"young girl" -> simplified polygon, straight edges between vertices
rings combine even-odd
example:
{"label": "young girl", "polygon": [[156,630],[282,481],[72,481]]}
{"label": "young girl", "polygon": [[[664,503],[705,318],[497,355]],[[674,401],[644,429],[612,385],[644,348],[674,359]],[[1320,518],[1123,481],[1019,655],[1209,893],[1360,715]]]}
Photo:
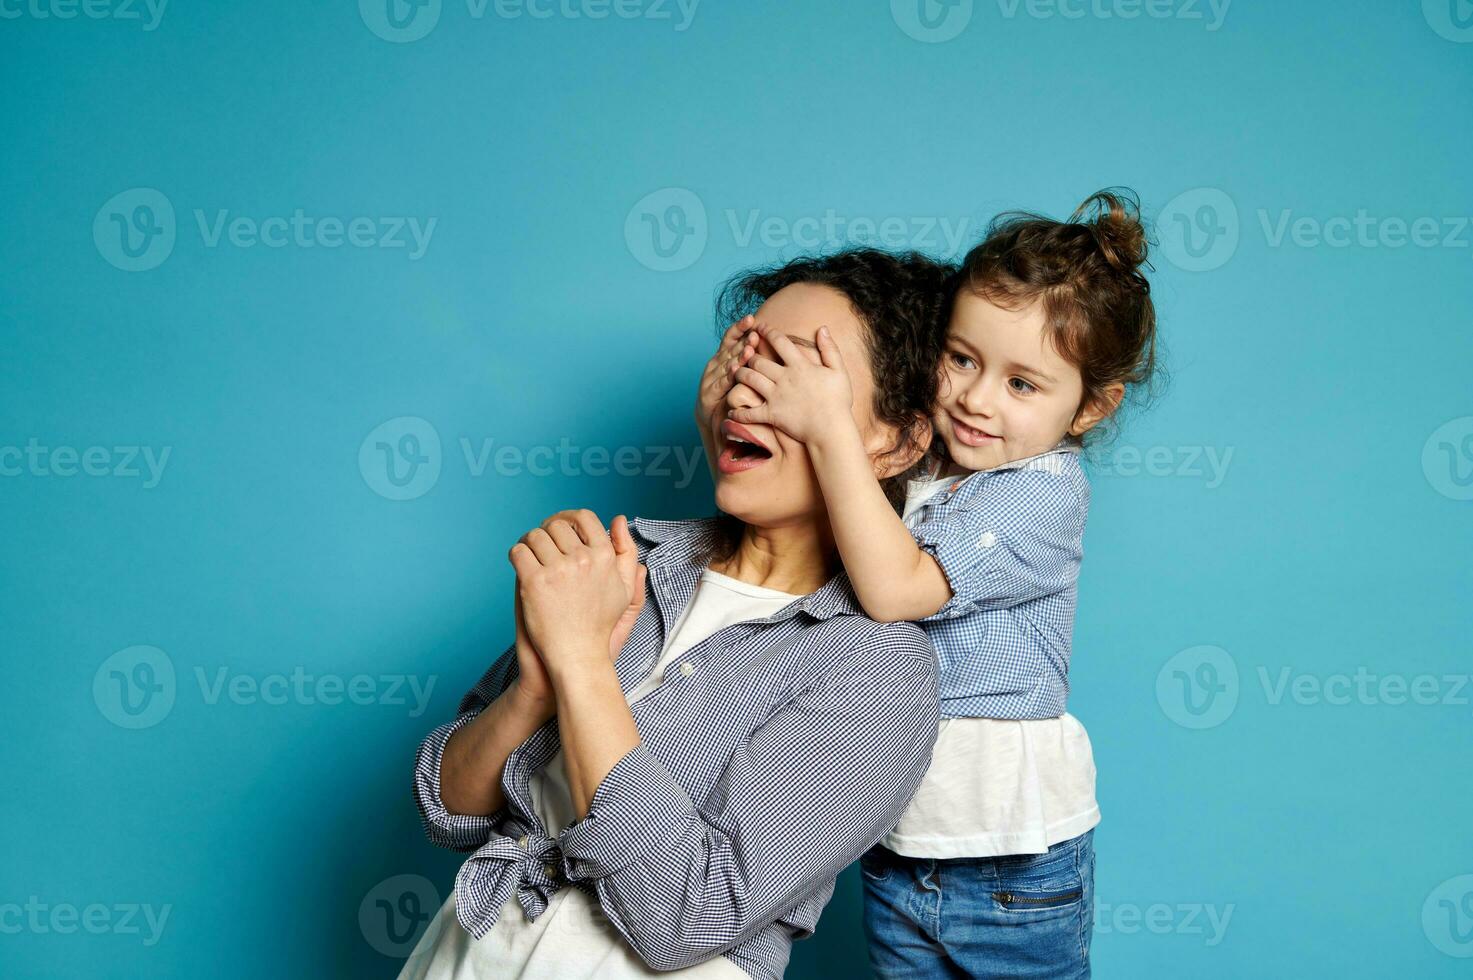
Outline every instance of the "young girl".
{"label": "young girl", "polygon": [[1093,914],[1093,829],[1099,821],[1091,747],[1083,726],[1065,711],[1077,581],[1090,490],[1078,458],[1085,437],[1118,409],[1127,392],[1149,380],[1155,360],[1155,312],[1145,276],[1146,237],[1133,196],[1106,191],[1091,196],[1066,223],[1020,212],[994,220],[985,240],[968,254],[956,276],[931,423],[936,439],[899,517],[878,485],[849,411],[850,385],[836,345],[820,330],[816,353],[761,324],[750,324],[730,376],[763,398],[763,404],[729,413],[735,421],[772,424],[808,445],[826,501],[834,536],[857,597],[875,620],[922,622],[938,654],[942,724],[929,771],[897,827],[861,861],[871,961],[879,977],[1011,976],[1088,977]]}

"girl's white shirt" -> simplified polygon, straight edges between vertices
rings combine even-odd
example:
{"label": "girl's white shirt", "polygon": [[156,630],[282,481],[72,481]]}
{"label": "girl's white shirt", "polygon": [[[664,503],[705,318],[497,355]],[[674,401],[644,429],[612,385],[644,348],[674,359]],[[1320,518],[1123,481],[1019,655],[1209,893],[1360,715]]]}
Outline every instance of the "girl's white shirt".
{"label": "girl's white shirt", "polygon": [[[914,857],[951,858],[1043,853],[1052,845],[1079,835],[1099,824],[1100,814],[1095,794],[1096,774],[1089,737],[1080,721],[1067,712],[1057,718],[1017,720],[943,716],[929,768],[902,819],[881,843],[893,852]],[[907,522],[929,497],[963,477],[958,474],[909,482],[904,516]]]}

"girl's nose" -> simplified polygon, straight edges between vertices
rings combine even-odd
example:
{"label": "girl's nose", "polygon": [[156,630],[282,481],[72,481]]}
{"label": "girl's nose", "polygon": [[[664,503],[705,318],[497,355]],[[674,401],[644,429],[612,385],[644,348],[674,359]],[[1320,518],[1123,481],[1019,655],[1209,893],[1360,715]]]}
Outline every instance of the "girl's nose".
{"label": "girl's nose", "polygon": [[992,417],[994,411],[994,400],[990,385],[986,381],[978,380],[961,392],[959,402],[965,411],[976,416]]}

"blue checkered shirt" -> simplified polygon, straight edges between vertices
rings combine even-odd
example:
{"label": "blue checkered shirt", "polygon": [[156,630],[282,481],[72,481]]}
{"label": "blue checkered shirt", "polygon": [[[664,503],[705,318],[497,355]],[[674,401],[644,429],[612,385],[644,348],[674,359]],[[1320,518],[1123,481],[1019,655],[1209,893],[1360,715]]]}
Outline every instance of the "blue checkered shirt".
{"label": "blue checkered shirt", "polygon": [[1069,688],[1068,675],[1083,537],[1091,490],[1079,462],[1079,442],[1067,439],[1048,452],[969,475],[936,493],[907,517],[907,523],[921,548],[937,559],[955,594],[935,613],[921,621],[938,654],[942,716],[1029,719],[1057,717],[1065,712]]}
{"label": "blue checkered shirt", "polygon": [[[505,651],[461,701],[456,718],[431,731],[417,752],[413,789],[427,835],[436,845],[471,854],[456,874],[456,920],[477,940],[487,934],[513,891],[530,920],[541,915],[554,891],[570,885],[587,891],[627,943],[653,969],[667,972],[723,954],[755,978],[781,979],[794,940],[811,936],[840,872],[894,828],[928,767],[938,727],[936,658],[924,632],[912,623],[878,623],[864,616],[843,573],[771,616],[726,627],[672,661],[660,687],[630,706],[642,741],[612,768],[593,795],[588,814],[551,838],[534,811],[528,780],[556,753],[560,740],[555,717],[509,755],[501,783],[508,803],[490,817],[448,813],[439,793],[440,762],[447,739],[508,687],[519,671],[514,646]],[[711,521],[633,521],[630,526],[649,575],[649,598],[614,666],[626,695],[655,665],[670,630],[695,592],[716,527]]]}

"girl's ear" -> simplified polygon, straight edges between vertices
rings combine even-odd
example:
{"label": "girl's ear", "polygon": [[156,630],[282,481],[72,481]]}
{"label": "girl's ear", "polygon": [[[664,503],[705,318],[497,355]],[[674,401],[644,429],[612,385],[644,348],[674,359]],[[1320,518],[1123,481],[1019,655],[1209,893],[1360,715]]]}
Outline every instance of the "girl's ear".
{"label": "girl's ear", "polygon": [[1119,408],[1125,393],[1124,383],[1115,382],[1107,386],[1095,397],[1086,400],[1077,413],[1068,433],[1074,436],[1081,436],[1114,413]]}

